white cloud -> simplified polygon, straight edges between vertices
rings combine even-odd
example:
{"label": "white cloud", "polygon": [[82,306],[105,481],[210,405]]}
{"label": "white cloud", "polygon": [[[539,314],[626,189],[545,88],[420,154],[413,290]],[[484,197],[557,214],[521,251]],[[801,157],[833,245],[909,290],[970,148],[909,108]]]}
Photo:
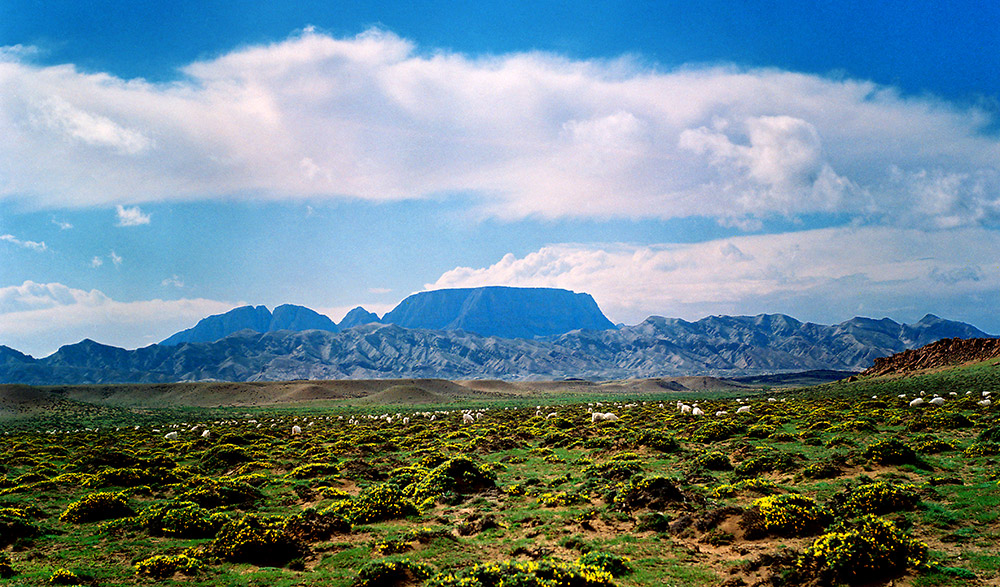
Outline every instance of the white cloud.
{"label": "white cloud", "polygon": [[52,223],[60,228],[60,230],[68,230],[73,228],[73,225],[69,222],[57,220],[56,218],[52,218],[51,221]]}
{"label": "white cloud", "polygon": [[341,40],[308,29],[300,35],[275,44],[245,48],[183,68],[187,78],[164,85],[81,72],[72,66],[38,67],[11,50],[0,68],[0,197],[26,199],[36,206],[87,206],[217,197],[402,199],[446,193],[471,194],[483,213],[501,217],[666,218],[709,216],[731,225],[753,227],[767,216],[833,212],[880,222],[933,228],[1000,224],[1000,139],[986,131],[996,120],[988,111],[929,97],[902,97],[895,90],[864,81],[826,78],[771,69],[693,67],[667,71],[645,68],[626,59],[579,61],[538,52],[476,58],[454,53],[421,50],[390,33],[372,32]]}
{"label": "white cloud", "polygon": [[109,257],[114,265],[117,267],[121,265],[124,259],[113,250],[109,253]]}
{"label": "white cloud", "polygon": [[19,247],[30,249],[39,252],[43,252],[47,250],[47,247],[44,241],[41,242],[21,240],[10,234],[0,235],[0,241],[7,242]]}
{"label": "white cloud", "polygon": [[151,219],[150,215],[142,213],[138,206],[128,208],[118,205],[116,211],[118,222],[117,226],[124,227],[135,226],[149,224]]}
{"label": "white cloud", "polygon": [[[426,289],[496,285],[563,288],[591,293],[611,320],[635,323],[652,314],[695,320],[711,314],[747,314],[785,312],[801,319],[830,323],[842,321],[856,314],[916,319],[928,312],[955,319],[967,319],[981,327],[1000,328],[992,301],[1000,294],[1000,233],[976,228],[939,232],[871,227],[814,230],[774,235],[745,236],[694,244],[651,246],[615,245],[553,245],[519,258],[509,254],[487,268],[460,267],[447,272]],[[983,299],[981,308],[971,300]]]}
{"label": "white cloud", "polygon": [[165,279],[161,281],[161,285],[165,287],[171,286],[178,288],[184,288],[184,282],[182,278],[175,274],[170,277]]}
{"label": "white cloud", "polygon": [[152,142],[140,132],[123,127],[106,117],[78,109],[59,96],[50,96],[33,104],[28,116],[28,121],[41,132],[50,133],[61,140],[75,141],[87,146],[108,147],[121,154],[135,155],[152,147]]}
{"label": "white cloud", "polygon": [[93,268],[98,268],[102,266],[104,262],[102,258],[98,256],[94,256],[91,260],[90,265]]}
{"label": "white cloud", "polygon": [[46,356],[62,345],[75,343],[85,338],[125,348],[135,348],[157,342],[178,331],[192,326],[203,317],[228,311],[240,304],[203,299],[162,300],[158,299],[129,302],[115,301],[99,290],[85,291],[57,283],[43,284],[27,281],[19,286],[0,287],[0,343],[37,357]]}

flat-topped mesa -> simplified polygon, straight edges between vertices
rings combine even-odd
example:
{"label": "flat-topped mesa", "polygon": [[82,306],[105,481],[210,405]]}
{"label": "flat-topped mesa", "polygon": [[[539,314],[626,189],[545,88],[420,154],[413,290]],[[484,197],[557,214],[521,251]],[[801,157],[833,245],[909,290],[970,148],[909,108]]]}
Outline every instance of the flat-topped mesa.
{"label": "flat-topped mesa", "polygon": [[513,339],[542,337],[562,334],[575,330],[614,330],[615,326],[603,313],[589,294],[554,288],[520,288],[500,286],[474,288],[446,289],[421,292],[409,296],[381,319],[383,323],[394,324],[407,328],[435,330],[461,330],[481,335]]}

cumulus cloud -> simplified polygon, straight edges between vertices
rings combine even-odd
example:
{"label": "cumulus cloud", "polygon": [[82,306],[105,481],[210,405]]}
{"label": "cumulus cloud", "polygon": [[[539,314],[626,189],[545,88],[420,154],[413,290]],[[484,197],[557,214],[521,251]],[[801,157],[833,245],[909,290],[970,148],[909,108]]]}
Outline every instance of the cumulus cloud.
{"label": "cumulus cloud", "polygon": [[118,204],[116,211],[118,221],[117,225],[121,227],[128,227],[149,224],[151,220],[150,214],[144,214],[138,206],[132,207],[124,207]]}
{"label": "cumulus cloud", "polygon": [[0,235],[0,241],[7,242],[16,246],[33,250],[39,252],[43,252],[47,250],[47,247],[44,241],[40,242],[19,239],[11,234]]}
{"label": "cumulus cloud", "polygon": [[124,259],[113,250],[109,253],[109,257],[114,265],[117,267],[121,265]]}
{"label": "cumulus cloud", "polygon": [[93,268],[98,268],[102,266],[104,262],[102,258],[98,256],[94,256],[91,260],[90,265]]}
{"label": "cumulus cloud", "polygon": [[81,290],[58,283],[38,283],[26,281],[20,286],[0,287],[0,343],[37,357],[45,356],[57,350],[59,346],[90,338],[102,343],[128,348],[135,348],[157,342],[178,331],[191,326],[207,315],[225,312],[241,304],[202,299],[163,300],[158,299],[128,302],[117,301],[98,290]]}
{"label": "cumulus cloud", "polygon": [[[1000,292],[1000,267],[996,262],[996,251],[1000,250],[1000,233],[978,228],[941,232],[870,227],[813,230],[783,234],[744,236],[694,244],[652,246],[555,244],[518,258],[510,253],[488,268],[460,267],[447,272],[426,289],[496,285],[563,288],[591,293],[611,320],[635,324],[651,314],[695,320],[708,315],[785,312],[801,319],[834,323],[858,314],[913,319],[931,311],[956,319],[967,319],[984,327],[999,326],[991,302],[976,310],[970,299],[993,300]],[[913,251],[925,253],[919,259]]]}
{"label": "cumulus cloud", "polygon": [[477,57],[420,48],[388,32],[371,31],[353,38],[336,38],[308,30],[277,44],[247,47],[185,67],[185,78],[165,85],[82,72],[71,65],[41,67],[9,50],[0,62],[0,177],[0,197],[26,199],[36,206],[87,206],[218,197],[403,199],[455,193],[468,195],[483,214],[507,218],[610,217],[642,218],[713,217],[727,224],[752,228],[768,216],[833,212],[886,223],[933,228],[1000,225],[1000,141],[986,130],[996,121],[987,111],[930,97],[904,97],[892,89],[861,80],[827,78],[772,69],[693,67],[662,71],[627,60],[574,60],[540,52]]}

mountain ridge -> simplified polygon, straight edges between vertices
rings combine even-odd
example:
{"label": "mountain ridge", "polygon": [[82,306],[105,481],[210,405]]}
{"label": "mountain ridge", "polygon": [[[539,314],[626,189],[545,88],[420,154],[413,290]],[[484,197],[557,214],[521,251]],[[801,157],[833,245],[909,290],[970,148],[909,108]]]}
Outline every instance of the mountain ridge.
{"label": "mountain ridge", "polygon": [[87,340],[63,347],[45,359],[34,359],[12,349],[0,348],[0,383],[44,384],[197,381],[202,380],[251,381],[306,379],[370,379],[395,378],[490,379],[520,380],[577,378],[606,379],[664,377],[680,375],[731,376],[814,370],[860,371],[871,366],[876,358],[896,354],[940,333],[961,333],[960,338],[994,338],[970,325],[936,318],[913,324],[858,318],[829,326],[800,321],[778,313],[753,316],[713,316],[694,322],[658,317],[616,330],[581,330],[535,339],[509,339],[461,331],[410,329],[394,324],[369,323],[335,333],[321,330],[256,332],[247,328],[214,342],[155,345],[129,351]]}

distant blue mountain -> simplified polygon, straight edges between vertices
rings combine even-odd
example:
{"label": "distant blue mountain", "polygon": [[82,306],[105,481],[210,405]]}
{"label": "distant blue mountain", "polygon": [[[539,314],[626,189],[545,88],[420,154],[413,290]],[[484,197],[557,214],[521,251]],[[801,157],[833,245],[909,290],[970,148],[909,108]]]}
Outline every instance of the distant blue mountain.
{"label": "distant blue mountain", "polygon": [[377,314],[370,312],[359,306],[347,313],[338,326],[342,331],[352,327],[372,323],[380,323],[381,321]]}
{"label": "distant blue mountain", "polygon": [[411,328],[434,330],[461,330],[485,336],[495,336],[503,338],[533,338],[562,334],[575,330],[611,330],[617,328],[603,314],[594,300],[589,294],[551,288],[522,288],[495,286],[489,287],[435,290],[417,293],[408,297],[382,318],[381,322]]}
{"label": "distant blue mountain", "polygon": [[327,317],[305,307],[287,304],[276,307],[273,313],[264,306],[243,306],[222,314],[207,317],[199,321],[194,327],[178,332],[162,341],[161,345],[176,346],[184,343],[213,342],[242,330],[249,330],[260,333],[282,330],[302,331],[307,330],[323,330],[333,332],[339,332],[338,326]]}

